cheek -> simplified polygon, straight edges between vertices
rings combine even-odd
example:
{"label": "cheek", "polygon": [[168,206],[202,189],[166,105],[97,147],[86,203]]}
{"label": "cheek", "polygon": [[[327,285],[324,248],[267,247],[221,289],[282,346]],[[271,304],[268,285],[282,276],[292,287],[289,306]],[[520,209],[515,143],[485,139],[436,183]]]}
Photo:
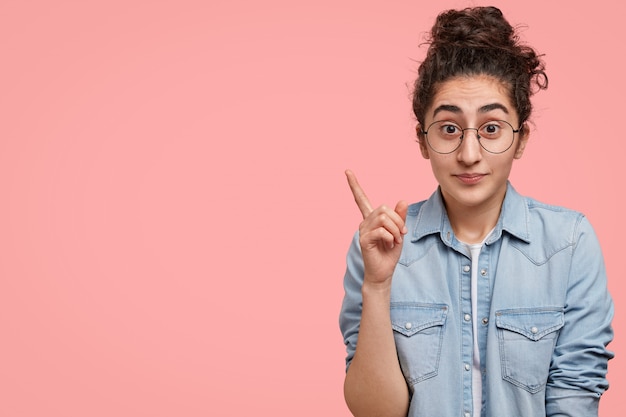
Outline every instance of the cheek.
{"label": "cheek", "polygon": [[496,159],[491,161],[490,165],[495,172],[500,173],[508,177],[508,175],[511,170],[513,163],[514,155],[507,155],[507,157]]}
{"label": "cheek", "polygon": [[431,155],[430,159],[431,167],[435,176],[439,178],[441,176],[452,171],[455,164],[455,160],[448,155],[447,156],[436,154],[438,155]]}

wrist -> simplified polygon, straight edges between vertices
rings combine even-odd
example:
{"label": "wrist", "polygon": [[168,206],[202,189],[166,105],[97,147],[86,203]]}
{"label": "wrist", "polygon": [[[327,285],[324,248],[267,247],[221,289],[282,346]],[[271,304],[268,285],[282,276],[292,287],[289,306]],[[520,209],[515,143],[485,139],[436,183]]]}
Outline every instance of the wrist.
{"label": "wrist", "polygon": [[391,292],[391,277],[383,281],[369,281],[366,276],[364,282],[362,286],[362,290],[363,296],[371,295],[374,296],[384,296],[389,299]]}

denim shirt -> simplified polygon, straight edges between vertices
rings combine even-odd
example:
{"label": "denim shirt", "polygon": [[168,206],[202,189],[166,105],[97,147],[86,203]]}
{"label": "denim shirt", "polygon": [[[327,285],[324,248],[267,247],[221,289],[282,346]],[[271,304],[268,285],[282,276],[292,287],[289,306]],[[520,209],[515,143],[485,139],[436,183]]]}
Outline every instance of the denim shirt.
{"label": "denim shirt", "polygon": [[[406,223],[409,232],[392,279],[390,314],[399,362],[410,392],[409,417],[498,417],[597,416],[600,396],[608,387],[606,376],[608,360],[614,356],[606,347],[612,339],[613,304],[608,291],[603,258],[597,238],[589,222],[581,213],[545,204],[519,195],[509,183],[497,225],[480,252],[478,270],[478,342],[482,375],[482,410],[472,410],[472,375],[473,336],[470,291],[470,254],[454,235],[439,190],[427,200],[409,206]],[[340,326],[347,348],[346,365],[350,365],[357,344],[362,304],[363,263],[357,233],[349,250],[344,281],[345,295],[340,316]]]}

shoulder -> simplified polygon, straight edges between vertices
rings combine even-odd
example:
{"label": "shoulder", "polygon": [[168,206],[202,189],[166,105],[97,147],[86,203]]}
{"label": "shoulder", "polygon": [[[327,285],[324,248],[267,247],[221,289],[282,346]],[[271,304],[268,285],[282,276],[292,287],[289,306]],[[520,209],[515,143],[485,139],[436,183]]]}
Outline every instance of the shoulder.
{"label": "shoulder", "polygon": [[530,197],[520,196],[516,203],[524,207],[516,207],[508,213],[503,213],[503,217],[515,215],[515,218],[503,219],[503,224],[508,225],[508,230],[518,238],[511,243],[535,262],[541,263],[546,261],[556,254],[566,250],[571,254],[583,239],[588,250],[597,245],[597,239],[592,227],[584,213],[565,207],[551,204],[547,204]]}
{"label": "shoulder", "polygon": [[588,220],[584,214],[578,211],[562,206],[547,204],[530,197],[523,197],[529,213],[529,222],[532,230],[546,232],[551,234],[560,235],[571,240],[574,243],[575,237],[580,230],[581,224],[588,224]]}
{"label": "shoulder", "polygon": [[565,207],[541,202],[531,197],[521,195],[509,184],[502,206],[499,222],[503,230],[508,232],[522,240],[530,242],[539,238],[549,237],[564,238],[572,242],[578,228],[585,218],[582,213]]}

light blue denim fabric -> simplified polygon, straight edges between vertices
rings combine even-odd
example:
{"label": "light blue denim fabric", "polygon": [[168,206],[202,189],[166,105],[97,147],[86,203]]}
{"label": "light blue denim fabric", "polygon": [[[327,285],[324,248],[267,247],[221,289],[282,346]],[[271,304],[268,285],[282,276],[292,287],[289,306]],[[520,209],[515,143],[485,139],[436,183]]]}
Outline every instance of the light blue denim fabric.
{"label": "light blue denim fabric", "polygon": [[[470,292],[470,254],[454,235],[438,190],[430,199],[410,206],[407,217],[408,233],[392,280],[391,318],[399,361],[411,395],[409,417],[478,417],[597,416],[600,396],[608,387],[606,376],[608,360],[614,356],[606,347],[612,339],[613,304],[608,291],[603,257],[595,234],[587,219],[580,213],[558,207],[546,205],[520,195],[509,184],[497,226],[480,253],[478,272],[478,335],[483,384],[482,414],[472,408],[471,378],[473,339]],[[349,250],[344,281],[345,295],[340,316],[340,326],[347,348],[347,367],[352,359],[357,342],[361,314],[363,267],[357,232]]]}

